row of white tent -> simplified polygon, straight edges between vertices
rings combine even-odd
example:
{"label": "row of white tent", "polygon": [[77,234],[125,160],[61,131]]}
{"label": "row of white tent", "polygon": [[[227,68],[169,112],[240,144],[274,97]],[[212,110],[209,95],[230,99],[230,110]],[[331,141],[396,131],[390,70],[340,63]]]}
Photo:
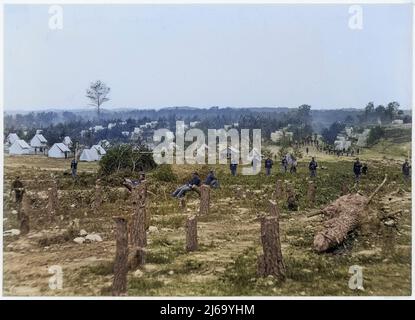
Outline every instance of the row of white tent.
{"label": "row of white tent", "polygon": [[[89,162],[94,161],[99,161],[106,152],[102,146],[98,145],[95,145],[90,148],[87,148],[83,150],[80,156],[80,161],[85,161]],[[22,155],[33,154],[34,150],[28,143],[21,139],[18,139],[10,146],[9,151],[9,155]],[[55,158],[67,158],[71,151],[68,146],[63,143],[55,143],[48,151],[48,157]]]}
{"label": "row of white tent", "polygon": [[[10,155],[23,155],[36,153],[36,148],[47,148],[47,141],[39,131],[32,139],[30,142],[30,145],[25,141],[19,138],[17,134],[13,133],[9,134],[7,138],[7,142],[10,146],[8,150]],[[69,136],[65,136],[62,143],[55,143],[48,151],[48,157],[55,158],[67,158],[71,151],[69,147],[72,143],[72,142]],[[104,148],[100,145],[94,145],[90,148],[87,148],[83,150],[80,156],[80,161],[99,161],[106,152]]]}

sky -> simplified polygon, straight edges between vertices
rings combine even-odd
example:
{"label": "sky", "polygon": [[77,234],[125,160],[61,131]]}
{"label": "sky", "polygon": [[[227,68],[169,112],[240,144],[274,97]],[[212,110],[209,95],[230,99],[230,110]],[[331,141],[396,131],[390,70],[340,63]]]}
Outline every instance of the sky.
{"label": "sky", "polygon": [[188,5],[62,5],[63,21],[62,29],[51,29],[48,24],[52,16],[47,5],[6,5],[4,12],[4,107],[6,111],[53,109],[71,110],[87,107],[88,103],[85,92],[91,81],[102,80],[111,88],[110,99],[103,108],[157,108],[177,106],[208,107],[295,107],[308,103],[313,109],[362,108],[371,100],[376,105],[398,100],[402,108],[411,108],[412,28],[411,5],[362,5],[362,29],[351,29],[348,22],[355,13],[349,13],[349,5]]}

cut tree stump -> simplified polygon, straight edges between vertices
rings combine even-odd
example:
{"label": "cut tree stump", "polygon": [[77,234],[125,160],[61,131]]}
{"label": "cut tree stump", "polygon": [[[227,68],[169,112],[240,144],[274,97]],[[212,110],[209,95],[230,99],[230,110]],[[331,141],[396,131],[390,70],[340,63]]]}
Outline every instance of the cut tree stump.
{"label": "cut tree stump", "polygon": [[97,214],[102,204],[102,193],[101,180],[99,179],[96,180],[95,191],[94,207],[94,211],[96,215]]}
{"label": "cut tree stump", "polygon": [[128,261],[128,266],[130,270],[136,270],[137,268],[138,267],[144,265],[146,261],[146,249],[141,247],[133,247],[130,253]]}
{"label": "cut tree stump", "polygon": [[268,216],[261,218],[261,241],[263,249],[263,255],[258,256],[258,264],[257,269],[258,275],[263,277],[271,275],[281,280],[285,280],[285,266],[283,260],[281,249],[280,239],[279,234],[279,216]]}
{"label": "cut tree stump", "polygon": [[135,247],[144,247],[147,245],[146,226],[146,219],[147,221],[146,212],[146,183],[142,182],[141,184],[132,190],[132,193],[134,209],[132,216],[130,228],[130,240],[131,244]]}
{"label": "cut tree stump", "polygon": [[23,194],[23,197],[22,204],[19,211],[20,227],[20,231],[22,235],[28,234],[30,230],[30,226],[29,224],[30,218],[29,218],[31,211],[31,201],[27,194]]}
{"label": "cut tree stump", "polygon": [[207,185],[202,185],[200,188],[200,209],[199,214],[204,215],[208,214],[209,213],[210,205],[210,187]]}
{"label": "cut tree stump", "polygon": [[278,217],[279,215],[278,207],[276,202],[272,200],[269,200],[269,212],[270,216],[273,216]]}
{"label": "cut tree stump", "polygon": [[112,291],[113,296],[122,296],[127,294],[127,283],[128,261],[128,239],[127,220],[122,217],[113,217],[116,224],[116,254],[114,264],[114,278],[113,282]]}
{"label": "cut tree stump", "polygon": [[189,216],[186,222],[186,252],[195,251],[198,249],[197,226],[197,219],[195,215],[194,215],[190,217]]}
{"label": "cut tree stump", "polygon": [[343,183],[341,187],[341,195],[345,195],[349,194],[350,190],[349,192],[349,188],[346,183]]}
{"label": "cut tree stump", "polygon": [[308,185],[307,197],[308,199],[309,205],[314,206],[315,202],[316,192],[316,186],[314,182],[312,181],[310,181]]}
{"label": "cut tree stump", "polygon": [[187,210],[186,209],[186,201],[185,197],[181,197],[183,198],[180,198],[179,206],[182,210],[183,211]]}
{"label": "cut tree stump", "polygon": [[284,193],[283,192],[283,184],[282,180],[277,180],[276,183],[275,195],[275,199],[276,201],[280,201],[282,198]]}
{"label": "cut tree stump", "polygon": [[58,195],[57,184],[56,180],[53,180],[51,188],[48,188],[48,203],[47,208],[48,218],[50,222],[53,222],[57,213],[58,203]]}

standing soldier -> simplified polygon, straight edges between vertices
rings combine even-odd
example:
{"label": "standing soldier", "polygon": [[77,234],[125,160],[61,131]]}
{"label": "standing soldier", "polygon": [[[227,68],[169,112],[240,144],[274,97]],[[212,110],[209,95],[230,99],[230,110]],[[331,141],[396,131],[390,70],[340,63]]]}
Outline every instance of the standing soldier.
{"label": "standing soldier", "polygon": [[75,157],[71,162],[71,173],[73,178],[76,178],[77,176],[77,167],[78,163]]}
{"label": "standing soldier", "polygon": [[314,157],[312,157],[312,159],[310,163],[309,162],[309,166],[310,176],[311,178],[316,177],[317,168],[318,166],[317,162],[316,162]]}
{"label": "standing soldier", "polygon": [[294,158],[293,156],[291,165],[290,169],[290,173],[296,173],[297,169],[297,161],[295,157]]}
{"label": "standing soldier", "polygon": [[286,172],[287,172],[288,161],[287,160],[286,156],[284,156],[281,161],[283,171]]}
{"label": "standing soldier", "polygon": [[403,165],[402,166],[402,172],[405,180],[408,181],[410,178],[410,171],[411,167],[408,161],[408,159],[405,159],[405,161]]}
{"label": "standing soldier", "polygon": [[360,179],[362,169],[362,165],[359,160],[359,158],[356,158],[356,162],[355,160],[353,167],[353,171],[355,175],[356,182],[358,183]]}
{"label": "standing soldier", "polygon": [[230,170],[232,175],[235,176],[236,176],[237,168],[238,164],[236,162],[232,161],[231,160],[230,166]]}
{"label": "standing soldier", "polygon": [[13,181],[11,186],[12,190],[10,191],[14,192],[15,196],[15,203],[19,205],[21,204],[24,192],[25,192],[23,183],[20,181],[20,177],[18,175],[14,181]]}
{"label": "standing soldier", "polygon": [[309,149],[310,148],[306,147],[306,153],[308,156]]}
{"label": "standing soldier", "polygon": [[271,171],[273,164],[273,162],[269,156],[265,161],[266,176],[267,175],[268,177],[271,173]]}

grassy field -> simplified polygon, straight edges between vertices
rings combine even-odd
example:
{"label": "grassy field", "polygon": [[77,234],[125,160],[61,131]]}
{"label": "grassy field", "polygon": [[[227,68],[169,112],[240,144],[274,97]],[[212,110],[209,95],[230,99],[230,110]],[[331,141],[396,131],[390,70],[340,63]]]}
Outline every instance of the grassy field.
{"label": "grassy field", "polygon": [[[269,296],[292,295],[299,296],[336,295],[411,295],[411,185],[403,181],[400,170],[403,156],[376,148],[364,150],[361,156],[369,165],[369,175],[363,177],[359,187],[354,186],[352,170],[352,158],[330,156],[312,151],[300,161],[297,175],[283,174],[276,165],[271,176],[267,178],[264,173],[254,176],[230,176],[227,165],[216,165],[215,169],[221,183],[221,188],[212,192],[211,209],[209,215],[198,217],[199,251],[186,254],[184,222],[187,216],[198,213],[199,199],[196,193],[189,193],[187,210],[183,211],[176,200],[168,195],[196,169],[205,177],[209,166],[172,166],[178,181],[164,182],[159,180],[155,172],[148,174],[149,190],[148,210],[151,216],[147,262],[139,272],[130,272],[128,278],[128,294],[132,296],[251,296],[264,295]],[[24,182],[33,201],[30,219],[31,231],[27,236],[4,237],[4,295],[109,295],[112,281],[112,265],[115,252],[113,215],[131,215],[132,209],[128,192],[121,187],[119,176],[104,177],[104,202],[99,212],[95,214],[91,207],[97,170],[97,163],[79,163],[80,180],[75,184],[69,174],[69,161],[35,156],[9,157],[5,156],[4,230],[18,227],[14,204],[10,197],[10,183],[18,174]],[[312,250],[313,236],[322,227],[322,216],[307,217],[308,213],[331,202],[340,196],[342,183],[347,183],[353,192],[369,195],[384,178],[386,172],[389,178],[386,185],[375,198],[367,213],[368,221],[352,234],[343,246],[330,253],[318,254]],[[294,212],[287,210],[285,201],[280,201],[281,219],[280,225],[282,250],[287,270],[287,280],[282,283],[271,277],[263,278],[256,275],[257,255],[262,253],[258,215],[266,212],[278,178],[291,183],[299,195],[299,210]],[[51,183],[51,173],[58,178],[60,207],[57,221],[52,225],[46,222],[47,189]],[[321,168],[316,179],[317,191],[316,205],[310,207],[305,199],[308,176],[307,164],[311,155],[316,155]],[[86,231],[100,233],[103,242],[78,244],[72,241],[75,236],[68,231],[73,222]],[[355,291],[348,288],[349,268],[352,264],[363,267],[364,291]],[[63,290],[51,290],[48,285],[48,266],[61,265],[63,272]],[[397,224],[392,229],[381,222],[382,215],[399,210]],[[52,234],[65,234],[54,238]]]}

